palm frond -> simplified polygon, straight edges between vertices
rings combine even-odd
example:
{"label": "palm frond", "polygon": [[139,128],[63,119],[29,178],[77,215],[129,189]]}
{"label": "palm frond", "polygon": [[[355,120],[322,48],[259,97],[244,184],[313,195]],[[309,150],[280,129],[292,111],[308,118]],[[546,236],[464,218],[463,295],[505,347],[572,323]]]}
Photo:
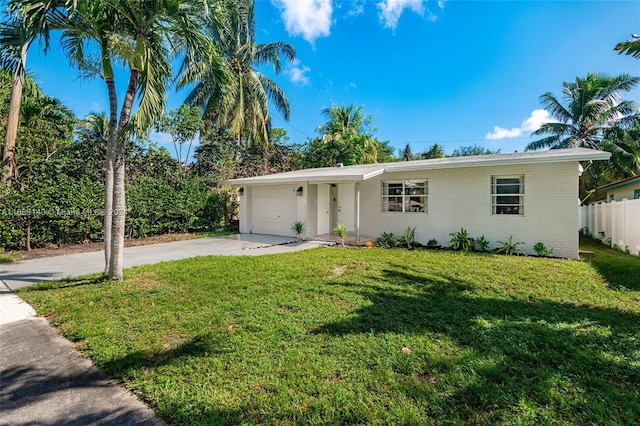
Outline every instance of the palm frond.
{"label": "palm frond", "polygon": [[619,53],[617,54],[623,54],[632,56],[633,58],[640,59],[640,39],[636,39],[629,40],[627,41],[618,43],[613,49]]}

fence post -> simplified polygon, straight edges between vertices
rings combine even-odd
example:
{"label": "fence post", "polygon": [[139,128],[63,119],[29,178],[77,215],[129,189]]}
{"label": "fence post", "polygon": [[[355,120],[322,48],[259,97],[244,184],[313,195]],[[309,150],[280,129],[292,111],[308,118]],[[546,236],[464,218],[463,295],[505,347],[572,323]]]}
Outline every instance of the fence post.
{"label": "fence post", "polygon": [[620,248],[624,250],[626,247],[630,245],[629,227],[628,218],[628,199],[624,198],[622,201],[623,217],[623,240],[624,238],[623,247]]}
{"label": "fence post", "polygon": [[615,214],[619,204],[615,201],[611,201],[609,208],[609,218],[611,234],[610,239],[610,246],[612,247],[619,242],[614,241],[616,237],[617,233],[616,232],[618,227],[615,218]]}

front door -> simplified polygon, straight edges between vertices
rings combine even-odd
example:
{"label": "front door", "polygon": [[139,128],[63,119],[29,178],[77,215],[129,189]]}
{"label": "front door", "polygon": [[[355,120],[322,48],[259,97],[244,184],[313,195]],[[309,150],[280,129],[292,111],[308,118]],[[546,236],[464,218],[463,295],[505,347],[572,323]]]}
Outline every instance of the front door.
{"label": "front door", "polygon": [[329,193],[330,201],[329,199],[330,207],[330,219],[329,223],[330,227],[330,233],[333,233],[333,229],[338,225],[338,212],[339,208],[338,201],[338,188],[336,184],[331,184]]}

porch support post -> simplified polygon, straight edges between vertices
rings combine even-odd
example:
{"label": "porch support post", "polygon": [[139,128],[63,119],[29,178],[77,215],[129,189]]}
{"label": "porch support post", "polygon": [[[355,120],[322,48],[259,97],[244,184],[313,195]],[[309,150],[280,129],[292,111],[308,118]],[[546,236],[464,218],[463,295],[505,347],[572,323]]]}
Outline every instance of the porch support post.
{"label": "porch support post", "polygon": [[355,226],[356,242],[360,242],[360,186],[359,182],[354,183],[355,189],[355,222],[354,220]]}

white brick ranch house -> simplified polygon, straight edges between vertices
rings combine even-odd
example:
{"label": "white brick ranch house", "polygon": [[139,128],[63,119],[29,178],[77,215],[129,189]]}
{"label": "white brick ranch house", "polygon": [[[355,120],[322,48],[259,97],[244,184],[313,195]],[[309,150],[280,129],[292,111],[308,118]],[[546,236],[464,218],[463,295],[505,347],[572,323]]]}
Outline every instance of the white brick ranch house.
{"label": "white brick ranch house", "polygon": [[359,239],[361,235],[378,236],[387,231],[399,236],[408,227],[416,227],[415,240],[424,244],[434,238],[444,246],[450,239],[449,233],[465,228],[474,237],[483,235],[495,246],[495,241],[509,239],[525,242],[519,248],[531,255],[534,243],[543,242],[557,257],[578,258],[578,193],[579,161],[607,160],[610,153],[582,148],[569,149],[462,157],[351,166],[310,169],[227,181],[227,183],[240,186],[240,232],[292,236],[292,223],[299,221],[305,224],[305,238],[331,233],[335,225],[342,224]]}

